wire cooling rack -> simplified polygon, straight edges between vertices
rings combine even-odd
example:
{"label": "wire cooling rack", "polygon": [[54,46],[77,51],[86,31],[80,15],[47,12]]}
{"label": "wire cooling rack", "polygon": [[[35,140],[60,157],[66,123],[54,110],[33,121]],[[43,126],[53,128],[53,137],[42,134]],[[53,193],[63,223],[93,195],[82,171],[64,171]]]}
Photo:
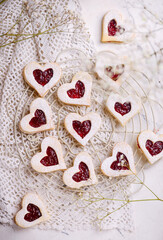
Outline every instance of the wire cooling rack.
{"label": "wire cooling rack", "polygon": [[[113,199],[119,194],[122,194],[124,199],[133,193],[128,188],[135,180],[135,176],[113,178],[109,178],[103,175],[100,170],[101,163],[106,157],[110,155],[113,145],[119,141],[124,141],[131,145],[133,149],[135,162],[138,174],[142,174],[142,182],[145,176],[143,171],[144,167],[148,167],[149,165],[141,153],[137,146],[137,137],[140,132],[146,129],[149,129],[155,132],[162,128],[162,120],[160,119],[163,108],[161,104],[153,99],[150,99],[148,90],[146,90],[146,86],[150,85],[150,79],[144,73],[136,71],[130,71],[128,77],[121,85],[119,91],[123,96],[131,94],[136,95],[141,99],[142,105],[142,111],[133,117],[125,127],[121,127],[117,121],[109,114],[105,108],[105,102],[110,93],[108,90],[102,88],[92,71],[92,67],[94,63],[95,59],[87,59],[83,52],[76,49],[69,49],[59,54],[56,60],[61,66],[63,71],[63,75],[59,84],[51,89],[45,98],[49,103],[52,108],[53,114],[53,120],[56,126],[55,130],[42,133],[38,133],[33,135],[28,135],[20,132],[19,127],[19,122],[22,117],[29,112],[29,106],[32,100],[39,96],[27,85],[24,92],[16,92],[8,99],[7,108],[10,113],[12,98],[16,93],[18,100],[17,109],[14,118],[14,133],[17,151],[21,160],[19,164],[19,177],[26,188],[40,191],[40,185],[47,199],[53,206],[56,205],[55,201],[56,195],[60,197],[60,202],[57,203],[60,208],[60,214],[65,211],[64,204],[70,193],[73,193],[75,197],[75,203],[83,207],[83,202],[81,203],[82,198],[85,199],[85,193],[95,197],[101,195],[108,196]],[[82,151],[88,151],[92,156],[95,169],[99,182],[97,186],[86,187],[79,189],[71,189],[64,185],[62,178],[62,172],[58,172],[43,174],[35,172],[30,165],[30,160],[34,154],[40,151],[40,146],[42,139],[50,135],[57,137],[61,142],[63,149],[65,161],[67,166],[72,166],[72,161],[77,154]],[[78,106],[72,106],[64,105],[57,99],[56,92],[59,86],[66,82],[70,82],[74,74],[80,70],[87,71],[93,76],[92,103],[90,107]],[[102,118],[102,126],[98,132],[89,142],[85,148],[81,147],[67,132],[64,128],[63,121],[66,115],[70,112],[76,112],[83,115],[91,111],[98,112]],[[133,191],[138,191],[142,186],[141,183],[138,188]],[[55,194],[50,190],[55,188]]]}

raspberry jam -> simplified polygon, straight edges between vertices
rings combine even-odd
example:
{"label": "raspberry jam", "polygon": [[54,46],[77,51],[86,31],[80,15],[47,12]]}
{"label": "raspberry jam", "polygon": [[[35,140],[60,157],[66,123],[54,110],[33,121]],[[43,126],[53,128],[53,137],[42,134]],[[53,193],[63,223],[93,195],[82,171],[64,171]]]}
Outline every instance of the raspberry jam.
{"label": "raspberry jam", "polygon": [[89,120],[84,121],[81,123],[80,121],[74,120],[72,123],[72,125],[74,129],[78,134],[79,135],[83,138],[88,134],[91,128],[91,121]]}
{"label": "raspberry jam", "polygon": [[46,151],[47,156],[43,157],[40,162],[42,164],[47,167],[50,166],[57,165],[58,163],[58,158],[56,152],[53,148],[49,147],[48,147]]}
{"label": "raspberry jam", "polygon": [[119,64],[118,66],[117,64],[115,68],[114,68],[111,66],[106,67],[105,70],[105,74],[110,77],[113,81],[117,81],[117,80],[124,72],[125,65],[123,64]]}
{"label": "raspberry jam", "polygon": [[71,98],[80,98],[84,96],[85,90],[85,86],[79,79],[75,85],[75,89],[71,89],[67,91],[68,96]]}
{"label": "raspberry jam", "polygon": [[39,208],[35,205],[31,203],[29,203],[27,207],[27,211],[30,213],[27,213],[24,217],[25,220],[29,222],[31,222],[41,217],[42,215],[42,214]]}
{"label": "raspberry jam", "polygon": [[154,143],[150,140],[147,140],[145,146],[149,153],[153,156],[154,156],[162,152],[163,148],[163,142],[162,141],[158,141]]}
{"label": "raspberry jam", "polygon": [[127,157],[125,156],[126,155],[120,152],[118,152],[116,156],[117,160],[112,163],[110,167],[111,169],[116,170],[129,170],[130,166],[129,168],[129,163]]}
{"label": "raspberry jam", "polygon": [[121,34],[126,30],[120,26],[117,26],[117,23],[115,19],[113,19],[109,22],[108,27],[108,36],[122,35]]}
{"label": "raspberry jam", "polygon": [[34,117],[30,120],[29,125],[30,125],[35,128],[39,127],[45,124],[46,124],[46,118],[45,114],[42,110],[38,109],[37,109],[34,114],[35,117]]}
{"label": "raspberry jam", "polygon": [[58,163],[58,158],[56,153],[54,149],[50,147],[48,147],[46,151],[47,155],[46,157],[45,155],[45,157],[41,159],[40,163],[44,165],[45,166],[50,166],[57,165]]}
{"label": "raspberry jam", "polygon": [[72,176],[72,178],[75,182],[79,182],[88,180],[89,178],[89,170],[87,165],[83,162],[82,161],[79,165],[79,169],[80,171],[76,173]]}
{"label": "raspberry jam", "polygon": [[33,75],[35,79],[40,85],[45,86],[50,80],[53,76],[53,70],[52,68],[48,68],[50,69],[45,69],[47,70],[43,71],[39,69],[37,69],[33,71]]}
{"label": "raspberry jam", "polygon": [[130,102],[126,102],[122,104],[118,102],[116,102],[114,106],[115,111],[121,114],[122,116],[130,112],[131,110],[131,103]]}

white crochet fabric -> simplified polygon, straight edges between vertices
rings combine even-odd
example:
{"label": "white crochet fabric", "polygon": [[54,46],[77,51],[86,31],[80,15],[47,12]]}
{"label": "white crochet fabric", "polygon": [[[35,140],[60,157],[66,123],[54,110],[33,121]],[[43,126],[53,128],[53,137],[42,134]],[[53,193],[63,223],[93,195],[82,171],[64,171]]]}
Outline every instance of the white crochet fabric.
{"label": "white crochet fabric", "polygon": [[[91,107],[83,107],[65,106],[58,102],[56,94],[57,88],[63,83],[71,81],[73,75],[79,70],[90,71],[92,63],[89,59],[94,58],[95,50],[82,20],[80,6],[77,0],[57,0],[35,1],[29,0],[26,4],[19,0],[13,1],[9,0],[1,5],[0,13],[4,23],[0,26],[0,34],[8,31],[15,22],[17,22],[10,33],[28,33],[28,36],[23,35],[18,38],[16,43],[0,48],[0,53],[1,59],[0,64],[1,76],[0,88],[1,114],[0,119],[1,123],[0,136],[0,223],[13,225],[14,214],[19,210],[22,197],[29,191],[36,192],[41,196],[45,203],[51,218],[49,221],[36,226],[43,229],[71,230],[82,229],[94,229],[100,223],[101,229],[108,229],[117,228],[132,231],[133,227],[132,215],[130,205],[125,206],[111,215],[107,217],[101,222],[98,219],[109,213],[121,207],[123,203],[112,201],[102,201],[96,202],[87,207],[87,199],[102,196],[109,198],[120,198],[125,199],[130,193],[128,186],[130,178],[121,178],[114,180],[103,176],[100,171],[100,162],[111,153],[111,147],[113,143],[126,138],[126,131],[120,127],[116,129],[125,134],[118,134],[114,132],[116,122],[111,119],[103,107],[108,93],[99,86],[94,78]],[[43,174],[36,173],[30,166],[30,160],[33,155],[40,150],[40,144],[43,138],[50,135],[55,136],[60,140],[64,150],[64,155],[67,166],[71,166],[74,156],[82,150],[83,150],[67,132],[63,125],[63,120],[68,112],[75,112],[82,114],[92,111],[100,113],[103,122],[100,130],[83,149],[89,152],[92,156],[95,168],[99,181],[99,185],[89,187],[79,190],[70,190],[63,184],[62,177],[62,172]],[[63,75],[61,81],[45,97],[52,106],[53,114],[53,119],[56,127],[53,131],[31,135],[23,134],[19,130],[18,125],[20,120],[29,110],[29,106],[32,100],[38,96],[36,92],[25,84],[22,75],[23,67],[33,59],[40,62],[55,61],[61,64]],[[5,36],[1,40],[1,45],[6,44],[13,39],[14,41],[14,35],[9,38]],[[126,130],[133,132],[133,120]],[[29,34],[37,34],[39,29],[43,34],[33,37]],[[50,28],[53,33],[49,34],[43,32]],[[128,135],[130,144],[134,140]],[[24,38],[29,38],[26,40],[20,41]],[[123,87],[127,89],[127,85]]]}

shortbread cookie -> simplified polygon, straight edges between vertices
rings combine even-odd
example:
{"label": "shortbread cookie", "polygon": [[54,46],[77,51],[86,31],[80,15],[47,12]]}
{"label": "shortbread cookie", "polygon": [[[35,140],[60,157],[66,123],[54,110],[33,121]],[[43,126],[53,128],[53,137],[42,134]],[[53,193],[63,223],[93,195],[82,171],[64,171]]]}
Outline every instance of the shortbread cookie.
{"label": "shortbread cookie", "polygon": [[79,188],[83,186],[89,186],[87,185],[97,184],[98,181],[95,174],[91,156],[86,152],[82,152],[78,154],[74,160],[74,162],[73,167],[70,168],[65,171],[63,175],[63,180],[66,185],[71,188]]}
{"label": "shortbread cookie", "polygon": [[113,152],[112,156],[104,160],[101,166],[101,169],[104,174],[108,176],[114,177],[123,176],[127,175],[136,174],[136,171],[134,163],[133,153],[132,149],[129,145],[124,142],[120,142],[122,143],[117,143],[114,147],[112,152]]}
{"label": "shortbread cookie", "polygon": [[70,134],[82,145],[85,146],[92,136],[97,132],[100,127],[101,123],[101,118],[99,114],[91,112],[92,113],[89,113],[84,116],[80,116],[79,114],[75,113],[69,113],[66,117],[64,121],[64,123],[65,127]]}
{"label": "shortbread cookie", "polygon": [[141,132],[137,138],[138,146],[142,151],[146,157],[148,161],[152,164],[159,160],[159,159],[163,157],[163,135],[158,135],[153,132],[149,130],[147,130],[142,132]]}
{"label": "shortbread cookie", "polygon": [[131,21],[127,21],[117,10],[111,10],[104,15],[102,25],[102,33],[101,42],[123,42],[129,40],[131,40],[134,36],[134,34],[132,32]]}
{"label": "shortbread cookie", "polygon": [[101,52],[97,54],[96,58],[95,71],[101,79],[105,81],[102,86],[104,89],[109,88],[117,90],[126,78],[127,78],[129,70],[129,62],[127,57],[123,56],[119,56],[116,54],[108,51],[106,52]]}
{"label": "shortbread cookie", "polygon": [[33,169],[39,172],[44,173],[51,172],[59,170],[63,170],[67,168],[66,167],[63,157],[62,148],[60,143],[56,138],[52,137],[45,137],[41,144],[41,152],[33,156],[31,160],[31,165]]}
{"label": "shortbread cookie", "polygon": [[20,129],[22,132],[31,134],[48,130],[54,129],[54,125],[52,119],[52,113],[51,108],[46,100],[42,98],[37,98],[31,103],[30,108],[30,112],[28,115],[24,116],[20,122]]}
{"label": "shortbread cookie", "polygon": [[63,103],[73,105],[79,105],[90,106],[91,100],[91,96],[92,80],[91,76],[86,72],[80,72],[76,74],[75,75],[72,79],[72,81],[73,82],[64,84],[58,88],[58,92],[57,93],[58,97]]}
{"label": "shortbread cookie", "polygon": [[35,193],[29,193],[25,195],[22,201],[22,209],[16,214],[15,219],[16,224],[21,227],[24,228],[32,227],[33,226],[49,219],[49,216],[43,202],[42,201],[39,196]]}
{"label": "shortbread cookie", "polygon": [[36,62],[29,62],[25,67],[23,73],[25,81],[33,88],[36,90],[41,97],[44,97],[51,88],[55,86],[60,79],[61,77],[61,69],[59,65],[57,64],[52,62],[42,65]]}
{"label": "shortbread cookie", "polygon": [[125,126],[128,121],[135,115],[140,111],[141,107],[141,102],[139,98],[138,97],[129,95],[130,96],[124,97],[123,97],[118,94],[111,94],[108,98],[106,104],[106,106],[109,112],[120,122],[122,126]]}

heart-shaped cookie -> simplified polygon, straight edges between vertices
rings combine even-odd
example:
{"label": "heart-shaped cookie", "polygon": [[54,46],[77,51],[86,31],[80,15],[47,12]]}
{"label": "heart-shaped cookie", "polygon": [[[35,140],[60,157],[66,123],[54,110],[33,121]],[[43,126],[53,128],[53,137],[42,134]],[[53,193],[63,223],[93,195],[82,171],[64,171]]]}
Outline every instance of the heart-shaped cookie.
{"label": "heart-shaped cookie", "polygon": [[123,34],[125,31],[125,27],[124,29],[123,22],[124,20],[122,16],[118,11],[114,10],[113,10],[106,13],[103,18],[102,29],[102,36],[101,41],[104,42],[123,42]]}
{"label": "heart-shaped cookie", "polygon": [[61,69],[59,65],[55,63],[50,62],[43,65],[40,64],[36,62],[29,62],[25,67],[23,73],[25,81],[33,88],[36,90],[41,97],[44,97],[51,88],[55,86],[60,79],[61,77]]}
{"label": "heart-shaped cookie", "polygon": [[21,131],[25,133],[29,133],[30,134],[44,131],[54,129],[54,125],[52,121],[52,113],[51,108],[46,100],[42,98],[37,98],[31,103],[30,108],[30,114],[24,116],[20,122],[19,126]]}
{"label": "heart-shaped cookie", "polygon": [[[103,18],[102,25],[102,33],[101,42],[124,42],[131,41],[134,37],[135,36],[134,29],[134,23],[129,15],[127,17],[126,13],[123,12],[123,15],[116,10],[111,10],[105,14]],[[124,25],[125,22],[125,27]]]}
{"label": "heart-shaped cookie", "polygon": [[71,83],[68,83],[64,84],[58,88],[58,92],[57,93],[58,97],[63,103],[73,105],[81,105],[88,106],[90,105],[91,97],[92,79],[90,75],[86,72],[80,72],[76,74],[75,75],[73,78]]}
{"label": "heart-shaped cookie", "polygon": [[69,113],[66,117],[64,121],[65,127],[70,134],[82,145],[85,146],[92,136],[97,132],[100,127],[101,123],[101,118],[99,114],[91,112],[92,113],[89,113],[84,116],[80,116],[79,114],[75,113]]}
{"label": "heart-shaped cookie", "polygon": [[63,157],[62,148],[60,143],[56,138],[52,137],[45,137],[41,144],[41,152],[33,156],[31,160],[31,165],[33,169],[37,171],[42,173],[51,172],[59,170],[63,170],[67,168],[66,167]]}
{"label": "heart-shaped cookie", "polygon": [[123,97],[118,94],[111,94],[108,98],[106,104],[106,106],[108,110],[121,124],[123,126],[135,115],[140,111],[141,107],[141,103],[140,99],[135,96],[134,97],[130,95],[126,97]]}
{"label": "heart-shaped cookie", "polygon": [[42,201],[39,196],[35,193],[29,193],[25,195],[22,201],[22,209],[16,214],[15,219],[16,224],[21,227],[24,228],[32,227],[33,226],[40,223],[40,222],[47,221],[49,218],[49,216],[43,202]]}
{"label": "heart-shaped cookie", "polygon": [[96,58],[95,71],[98,75],[100,79],[104,80],[106,82],[101,82],[102,86],[104,89],[108,88],[112,90],[113,89],[117,90],[125,79],[128,77],[129,70],[130,68],[130,64],[129,59],[125,56],[120,56],[117,54],[112,52],[106,51],[102,51],[97,54]]}
{"label": "heart-shaped cookie", "polygon": [[159,159],[163,157],[163,135],[158,135],[153,132],[149,130],[147,130],[140,133],[137,140],[138,144],[138,145],[146,157],[148,161],[152,164],[159,160]]}
{"label": "heart-shaped cookie", "polygon": [[65,171],[63,175],[63,180],[66,185],[71,188],[79,188],[83,186],[87,186],[89,185],[96,184],[98,181],[95,174],[91,156],[86,152],[82,152],[78,154],[74,160],[74,162],[73,167],[70,168]]}
{"label": "heart-shaped cookie", "polygon": [[127,144],[123,142],[116,144],[113,149],[113,153],[111,157],[105,159],[102,164],[101,167],[102,172],[106,175],[108,176],[115,177],[134,174],[136,173],[136,171],[134,163],[133,152],[131,147]]}

